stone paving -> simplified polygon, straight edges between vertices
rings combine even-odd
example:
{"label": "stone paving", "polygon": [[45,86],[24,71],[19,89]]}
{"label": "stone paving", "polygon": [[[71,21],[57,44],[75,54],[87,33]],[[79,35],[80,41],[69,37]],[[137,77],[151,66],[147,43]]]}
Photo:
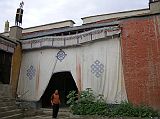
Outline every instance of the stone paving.
{"label": "stone paving", "polygon": [[[26,117],[22,119],[52,119],[52,116],[35,116],[31,117]],[[57,117],[57,119],[71,119],[68,117]],[[73,118],[72,117],[72,119],[73,119]]]}
{"label": "stone paving", "polygon": [[[160,117],[147,118],[133,117],[113,117],[115,118],[111,117],[104,117],[90,116],[75,116],[71,117],[73,116],[69,117],[65,117],[59,116],[55,119],[160,119]],[[41,115],[43,116],[40,116],[26,117],[22,119],[52,119],[52,116],[45,116]]]}
{"label": "stone paving", "polygon": [[[58,115],[57,119],[160,119],[160,117],[145,118],[135,117],[113,117],[115,118],[111,117],[110,118],[108,117],[91,116],[88,116],[90,115],[86,116],[74,115],[69,112],[69,109],[61,108],[58,114]],[[36,113],[36,115],[34,116],[29,116],[22,119],[52,119],[52,109],[43,109],[40,111],[43,111],[43,113],[39,112],[41,113]],[[30,111],[33,112],[33,111],[34,110]]]}

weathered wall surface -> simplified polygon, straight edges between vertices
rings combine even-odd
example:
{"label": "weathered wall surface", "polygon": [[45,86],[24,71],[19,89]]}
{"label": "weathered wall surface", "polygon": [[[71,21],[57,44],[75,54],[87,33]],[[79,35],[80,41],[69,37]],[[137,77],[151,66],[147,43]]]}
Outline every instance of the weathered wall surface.
{"label": "weathered wall surface", "polygon": [[15,49],[14,53],[12,57],[12,61],[11,72],[11,83],[13,96],[16,96],[16,92],[18,83],[19,74],[21,62],[22,56],[22,49],[19,43]]}
{"label": "weathered wall surface", "polygon": [[155,108],[159,108],[160,110],[160,15],[156,15],[158,16],[150,16],[135,18],[131,18],[123,20],[122,20],[121,24],[122,30],[122,58],[123,62],[124,74],[126,89],[128,97],[128,100],[136,104],[144,103],[149,105]]}

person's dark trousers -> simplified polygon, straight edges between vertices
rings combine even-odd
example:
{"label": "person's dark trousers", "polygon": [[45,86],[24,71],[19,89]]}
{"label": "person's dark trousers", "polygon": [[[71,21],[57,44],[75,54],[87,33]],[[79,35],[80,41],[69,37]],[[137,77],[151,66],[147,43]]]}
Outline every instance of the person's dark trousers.
{"label": "person's dark trousers", "polygon": [[56,118],[58,114],[59,108],[59,104],[53,104],[52,108],[53,108],[52,118]]}

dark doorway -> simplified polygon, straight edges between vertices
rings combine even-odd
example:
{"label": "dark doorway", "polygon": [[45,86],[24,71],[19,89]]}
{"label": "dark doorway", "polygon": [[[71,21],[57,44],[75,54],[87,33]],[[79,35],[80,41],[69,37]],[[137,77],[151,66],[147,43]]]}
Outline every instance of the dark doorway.
{"label": "dark doorway", "polygon": [[11,68],[12,54],[11,53],[0,50],[0,83],[7,84],[11,83],[10,82],[10,74]]}
{"label": "dark doorway", "polygon": [[67,97],[66,97],[69,93],[70,91],[75,90],[77,93],[78,91],[78,89],[74,80],[70,72],[66,71],[67,72],[62,72],[54,73],[51,78],[47,87],[42,97],[41,98],[42,106],[43,108],[47,108],[51,107],[51,106],[50,102],[51,96],[56,89],[60,90],[59,91],[61,103],[60,107],[61,105],[61,107],[65,107],[67,106],[66,101],[67,103]]}

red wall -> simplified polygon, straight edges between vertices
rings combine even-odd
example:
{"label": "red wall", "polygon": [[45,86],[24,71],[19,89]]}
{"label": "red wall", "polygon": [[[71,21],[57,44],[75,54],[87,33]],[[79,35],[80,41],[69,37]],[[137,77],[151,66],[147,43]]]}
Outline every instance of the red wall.
{"label": "red wall", "polygon": [[135,104],[139,104],[144,103],[149,105],[155,108],[159,108],[160,110],[160,16],[156,15],[158,16],[150,16],[135,18],[129,18],[121,21],[122,33],[122,57],[124,72],[125,83],[128,99]]}

